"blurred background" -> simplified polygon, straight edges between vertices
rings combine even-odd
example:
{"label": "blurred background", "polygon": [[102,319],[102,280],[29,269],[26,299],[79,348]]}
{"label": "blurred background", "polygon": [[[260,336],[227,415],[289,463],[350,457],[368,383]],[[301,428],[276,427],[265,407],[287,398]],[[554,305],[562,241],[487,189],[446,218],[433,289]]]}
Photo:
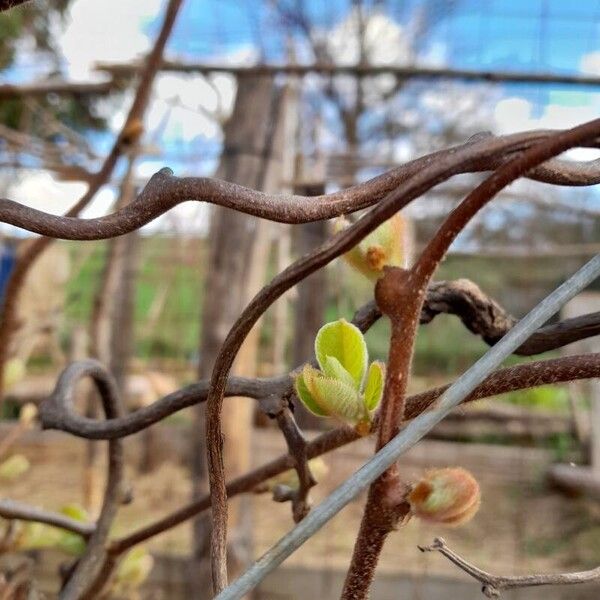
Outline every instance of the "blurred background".
{"label": "blurred background", "polygon": [[[350,187],[425,154],[459,143],[484,130],[500,135],[531,129],[566,128],[598,116],[600,109],[600,1],[527,0],[337,0],[325,3],[314,0],[187,0],[167,47],[165,68],[157,75],[140,143],[123,156],[111,181],[104,186],[82,216],[100,216],[128,203],[156,171],[167,165],[178,175],[217,177],[273,193],[315,195]],[[332,222],[289,227],[239,215],[198,202],[186,202],[119,242],[54,242],[35,264],[20,298],[20,325],[10,349],[11,365],[2,415],[7,432],[25,404],[45,398],[67,361],[93,355],[110,366],[132,411],[210,373],[215,353],[239,311],[273,275],[332,235]],[[430,466],[460,463],[479,477],[484,492],[482,510],[469,526],[451,533],[412,523],[386,549],[374,598],[480,598],[479,587],[437,556],[417,552],[439,534],[483,568],[504,574],[590,567],[600,562],[600,508],[592,496],[548,488],[547,476],[555,462],[600,468],[594,456],[594,410],[598,393],[593,385],[546,386],[493,399],[457,413],[403,459],[408,473]],[[0,15],[0,194],[56,215],[66,212],[82,195],[123,123],[134,92],[139,65],[156,37],[165,3],[160,0],[38,0]],[[469,278],[518,318],[599,249],[600,197],[595,188],[564,188],[522,180],[502,192],[458,238],[436,279]],[[290,292],[267,311],[236,364],[237,374],[268,376],[286,373],[310,357],[315,333],[325,321],[346,317],[372,297],[372,285],[339,259]],[[126,441],[135,502],[121,511],[115,528],[118,535],[162,516],[205,489],[201,451],[202,409],[189,409]],[[27,458],[30,468],[2,483],[2,495],[56,509],[75,502],[94,516],[102,493],[103,455],[67,435],[30,431],[11,450]],[[293,556],[256,591],[256,598],[337,597],[360,519],[362,498]],[[189,522],[145,544],[155,564],[144,587],[133,587],[118,597],[177,598],[202,585],[203,527]],[[483,354],[488,346],[452,316],[442,315],[419,331],[412,389],[417,392],[452,380]],[[284,451],[281,435],[248,399],[239,399],[228,409],[228,473],[233,476]],[[292,525],[289,506],[272,503],[267,495],[247,496],[236,505],[232,554],[241,566],[268,548]],[[452,208],[482,179],[482,174],[454,177],[403,210],[407,261],[423,246]],[[314,499],[321,499],[369,456],[372,445],[365,440],[325,458]],[[1,224],[0,293],[30,233]],[[367,335],[371,358],[386,359],[389,329],[382,320]],[[544,589],[545,598],[597,598],[598,588]],[[593,289],[567,307],[568,316],[598,310],[599,297]],[[35,563],[50,590],[56,585],[53,557]],[[298,409],[299,422],[308,430],[329,426]],[[568,160],[598,159],[598,150],[569,151]],[[598,351],[593,340],[561,352]],[[542,598],[541,591],[524,590],[507,598]]]}

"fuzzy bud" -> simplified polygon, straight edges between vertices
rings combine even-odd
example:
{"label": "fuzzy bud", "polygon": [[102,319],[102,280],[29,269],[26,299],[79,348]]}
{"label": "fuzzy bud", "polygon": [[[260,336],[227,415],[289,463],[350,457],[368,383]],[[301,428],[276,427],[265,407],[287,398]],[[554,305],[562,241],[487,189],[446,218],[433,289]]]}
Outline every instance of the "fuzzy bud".
{"label": "fuzzy bud", "polygon": [[[406,222],[400,214],[396,214],[390,219],[382,224],[367,236],[356,246],[344,255],[344,259],[354,268],[374,282],[383,275],[384,267],[389,266],[405,267],[407,260],[407,239]],[[339,218],[335,225],[336,232],[344,229],[350,225],[344,218]]]}
{"label": "fuzzy bud", "polygon": [[458,526],[470,520],[478,510],[480,503],[480,490],[478,482],[467,470],[458,467],[429,470],[412,488],[407,498],[410,504],[412,514],[425,521],[453,526]]}

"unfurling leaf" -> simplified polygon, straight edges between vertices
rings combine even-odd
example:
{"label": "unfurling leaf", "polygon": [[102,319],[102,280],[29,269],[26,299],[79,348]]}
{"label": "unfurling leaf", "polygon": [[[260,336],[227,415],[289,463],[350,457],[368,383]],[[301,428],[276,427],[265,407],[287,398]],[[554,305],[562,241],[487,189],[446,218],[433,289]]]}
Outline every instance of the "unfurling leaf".
{"label": "unfurling leaf", "polygon": [[371,431],[372,417],[371,413],[377,408],[383,393],[385,366],[378,361],[370,365],[367,375],[368,352],[362,332],[357,327],[343,319],[323,325],[317,334],[315,342],[315,352],[320,370],[307,363],[302,372],[295,377],[295,390],[299,398],[308,410],[316,415],[334,417],[352,423],[359,435],[368,435]]}
{"label": "unfurling leaf", "polygon": [[329,415],[353,422],[360,420],[364,415],[365,411],[358,392],[351,386],[341,381],[318,374],[307,384],[312,395],[317,401],[317,403],[327,411]]}
{"label": "unfurling leaf", "polygon": [[352,376],[342,365],[336,357],[332,356],[326,356],[323,371],[324,374],[339,380],[354,388],[355,386],[355,382]]}
{"label": "unfurling leaf", "polygon": [[[19,522],[19,531],[15,545],[16,549],[23,550],[30,550],[46,548],[55,548],[71,556],[77,557],[82,555],[86,547],[86,540],[79,534],[49,525],[36,522]],[[88,522],[89,518],[85,510],[76,504],[71,504],[62,508],[60,512],[73,519],[84,522]]]}
{"label": "unfurling leaf", "polygon": [[[398,213],[385,222],[367,236],[356,246],[344,255],[344,259],[354,268],[373,281],[377,279],[382,275],[384,266],[406,267],[406,223],[403,217]],[[348,226],[348,222],[344,219],[340,219],[336,224],[336,230],[341,230]]]}
{"label": "unfurling leaf", "polygon": [[317,416],[325,417],[330,415],[322,408],[313,397],[307,386],[305,378],[310,378],[311,374],[310,370],[317,371],[309,365],[306,365],[302,373],[296,376],[295,383],[295,390],[298,396],[308,410]]}
{"label": "unfurling leaf", "polygon": [[327,357],[332,357],[338,360],[341,365],[351,376],[357,390],[362,386],[368,363],[368,350],[362,332],[355,326],[344,319],[325,324],[318,332],[315,341],[315,354],[320,367],[323,372],[327,372]]}
{"label": "unfurling leaf", "polygon": [[385,365],[377,360],[370,365],[365,385],[364,394],[366,408],[370,411],[376,410],[381,400],[383,393],[385,374]]}
{"label": "unfurling leaf", "polygon": [[59,529],[37,522],[24,522],[20,524],[20,531],[15,546],[17,550],[28,550],[55,547],[61,532]]}
{"label": "unfurling leaf", "polygon": [[90,518],[88,513],[85,508],[80,505],[76,503],[71,503],[62,507],[60,511],[63,514],[77,521],[84,522],[89,522]]}
{"label": "unfurling leaf", "polygon": [[86,543],[82,536],[69,531],[62,531],[56,542],[55,547],[69,555],[77,557],[82,555],[86,547]]}
{"label": "unfurling leaf", "polygon": [[477,481],[468,471],[462,468],[455,468],[431,469],[424,476],[411,490],[407,498],[410,504],[412,514],[424,520],[451,526],[458,526],[470,520],[478,510],[480,503],[480,489]]}

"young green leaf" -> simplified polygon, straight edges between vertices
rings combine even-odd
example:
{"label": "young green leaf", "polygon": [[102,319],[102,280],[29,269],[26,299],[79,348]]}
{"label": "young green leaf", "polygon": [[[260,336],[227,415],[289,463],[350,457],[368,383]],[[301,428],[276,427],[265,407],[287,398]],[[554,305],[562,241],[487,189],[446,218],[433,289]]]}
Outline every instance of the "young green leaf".
{"label": "young green leaf", "polygon": [[61,530],[38,522],[28,522],[23,523],[17,539],[16,548],[20,550],[31,550],[44,548],[55,547],[61,534]]}
{"label": "young green leaf", "polygon": [[364,389],[364,395],[365,405],[368,410],[372,411],[376,409],[380,402],[383,394],[385,375],[385,365],[377,360],[370,365]]}
{"label": "young green leaf", "polygon": [[313,375],[313,372],[318,374],[318,371],[309,365],[305,365],[303,373],[296,376],[295,382],[295,389],[296,393],[302,402],[309,411],[318,416],[329,416],[327,412],[324,411],[313,397],[307,385],[305,377],[310,379]]}
{"label": "young green leaf", "polygon": [[357,386],[352,376],[342,365],[336,357],[332,356],[326,356],[324,363],[323,373],[328,376],[343,382],[353,387]]}
{"label": "young green leaf", "polygon": [[335,357],[351,376],[357,390],[361,387],[367,369],[368,359],[368,350],[363,335],[359,329],[344,319],[325,324],[319,331],[315,340],[315,353],[321,369],[325,371],[327,367],[327,357]]}
{"label": "young green leaf", "polygon": [[328,378],[320,375],[313,378],[308,387],[320,406],[322,406],[328,411],[330,415],[353,422],[357,421],[364,416],[364,407],[356,390],[351,386],[333,378]]}
{"label": "young green leaf", "polygon": [[62,531],[56,542],[56,547],[66,553],[72,556],[81,556],[85,550],[86,546],[86,543],[83,537],[75,533],[67,531]]}
{"label": "young green leaf", "polygon": [[65,505],[61,508],[60,512],[65,515],[77,521],[84,522],[89,522],[90,520],[88,512],[80,505],[76,503],[72,503]]}

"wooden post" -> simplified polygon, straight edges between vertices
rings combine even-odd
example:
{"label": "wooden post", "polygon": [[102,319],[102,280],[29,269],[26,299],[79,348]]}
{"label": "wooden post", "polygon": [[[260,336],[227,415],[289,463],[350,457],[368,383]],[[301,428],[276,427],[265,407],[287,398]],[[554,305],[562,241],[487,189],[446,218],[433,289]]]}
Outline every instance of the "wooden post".
{"label": "wooden post", "polygon": [[[298,365],[311,359],[314,353],[314,339],[319,328],[324,324],[327,299],[327,273],[326,269],[321,269],[302,281],[296,286],[297,292],[295,310],[292,359],[294,365]],[[297,226],[294,230],[294,252],[299,256],[309,253],[325,241],[328,236],[328,221],[320,221]],[[305,174],[306,170],[303,159],[297,159],[297,179],[293,189],[296,194],[311,196],[316,196],[325,193],[324,169],[322,162],[318,162],[312,172],[312,178],[308,178]],[[322,426],[322,420],[312,414],[299,404],[297,408],[297,419],[300,426],[304,428],[313,429]]]}
{"label": "wooden post", "polygon": [[[119,289],[122,281],[129,241],[133,234],[109,240],[107,255],[94,300],[90,325],[90,354],[110,369],[114,364],[113,352],[115,334],[123,335],[116,326],[115,319],[123,308],[118,301]],[[84,483],[84,505],[91,515],[97,515],[100,509],[102,497],[102,474],[99,470],[98,465],[100,448],[97,442],[89,441],[86,448],[86,461]],[[128,162],[127,170],[121,183],[120,194],[115,204],[115,209],[123,207],[133,199],[135,190],[133,185],[134,167],[137,156],[136,149],[133,149]],[[99,414],[95,389],[88,393],[86,416],[95,417]],[[124,367],[119,366],[119,382],[122,391]],[[120,317],[125,317],[124,312]]]}
{"label": "wooden post", "polygon": [[[580,384],[589,393],[590,401],[588,447],[589,466],[577,466],[570,464],[557,464],[550,468],[549,477],[553,483],[571,493],[583,493],[596,498],[600,498],[600,384],[596,378]],[[600,310],[600,293],[589,291],[580,294],[566,304],[561,313],[562,318],[570,318]],[[597,338],[592,337],[570,345],[570,352],[579,353],[600,352],[600,343]],[[571,392],[576,383],[571,383],[569,387]],[[576,420],[577,415],[573,415]]]}

